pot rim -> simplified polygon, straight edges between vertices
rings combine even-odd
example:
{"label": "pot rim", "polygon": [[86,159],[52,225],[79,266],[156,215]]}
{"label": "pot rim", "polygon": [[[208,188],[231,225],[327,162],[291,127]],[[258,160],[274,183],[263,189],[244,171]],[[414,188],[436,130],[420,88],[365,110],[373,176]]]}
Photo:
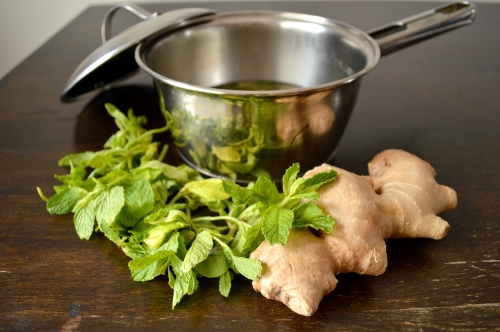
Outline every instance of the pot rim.
{"label": "pot rim", "polygon": [[195,18],[183,23],[181,29],[187,27],[206,22],[211,21],[230,16],[272,16],[280,18],[286,18],[309,23],[314,23],[322,25],[326,27],[331,26],[339,27],[365,40],[371,46],[372,56],[366,56],[367,62],[363,69],[353,74],[341,79],[330,82],[312,86],[288,89],[276,90],[253,91],[249,90],[231,90],[200,86],[183,82],[169,78],[160,74],[148,67],[143,58],[147,52],[150,45],[154,44],[162,35],[179,28],[179,26],[173,26],[150,38],[139,43],[135,50],[135,59],[140,68],[154,78],[162,82],[178,88],[195,92],[214,95],[228,95],[246,97],[250,96],[255,97],[282,97],[291,96],[299,94],[305,94],[332,89],[343,85],[348,84],[370,72],[377,64],[380,58],[381,54],[380,48],[376,41],[367,33],[353,26],[340,21],[319,16],[299,13],[275,11],[235,11],[233,12],[227,12],[217,13],[209,17]]}

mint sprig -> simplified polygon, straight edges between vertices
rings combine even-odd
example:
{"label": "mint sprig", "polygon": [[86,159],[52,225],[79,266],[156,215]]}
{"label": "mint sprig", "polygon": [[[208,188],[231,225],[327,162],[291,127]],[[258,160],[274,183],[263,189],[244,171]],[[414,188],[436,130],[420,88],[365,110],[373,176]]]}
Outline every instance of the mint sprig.
{"label": "mint sprig", "polygon": [[277,243],[286,244],[292,227],[311,227],[315,229],[320,229],[326,232],[331,232],[334,224],[334,220],[313,203],[305,200],[317,200],[320,196],[314,191],[323,185],[336,179],[338,175],[336,171],[332,170],[316,174],[309,178],[298,177],[300,170],[299,164],[295,163],[287,169],[282,179],[283,193],[279,193],[275,184],[267,178],[260,177],[252,188],[243,188],[235,183],[228,180],[223,180],[223,187],[236,204],[246,204],[254,199],[261,214],[261,230],[264,237],[273,245]]}
{"label": "mint sprig", "polygon": [[[300,169],[298,164],[291,165],[283,177],[283,193],[279,192],[275,184],[268,177],[260,176],[255,183],[243,188],[230,180],[204,179],[197,171],[186,165],[174,166],[162,162],[168,147],[152,140],[155,134],[173,129],[171,116],[163,110],[166,126],[148,131],[142,127],[148,120],[142,116],[135,116],[131,109],[125,114],[112,105],[106,103],[107,112],[114,118],[119,130],[108,139],[101,151],[89,151],[65,156],[59,161],[59,165],[69,167],[69,173],[55,176],[62,183],[54,188],[54,195],[49,198],[37,187],[39,195],[46,203],[46,209],[52,214],[74,214],[74,224],[77,235],[82,239],[87,240],[97,233],[101,233],[118,246],[131,259],[128,265],[133,281],[148,281],[165,274],[173,291],[172,309],[186,296],[197,290],[199,277],[219,278],[219,292],[224,296],[228,296],[234,275],[240,274],[251,280],[258,280],[262,272],[262,264],[257,260],[250,259],[249,255],[266,239],[271,243],[286,243],[291,227],[310,227],[330,232],[335,222],[311,201],[319,197],[315,190],[322,185],[335,179],[337,174],[333,171],[318,174],[306,179],[298,176]],[[228,163],[238,161],[236,152],[228,149],[214,148],[221,159],[225,158]]]}

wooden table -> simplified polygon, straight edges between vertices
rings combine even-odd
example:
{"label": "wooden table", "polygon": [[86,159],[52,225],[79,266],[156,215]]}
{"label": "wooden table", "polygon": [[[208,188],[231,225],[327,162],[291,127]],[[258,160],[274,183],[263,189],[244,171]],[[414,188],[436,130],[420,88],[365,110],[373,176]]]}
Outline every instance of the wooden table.
{"label": "wooden table", "polygon": [[[122,109],[133,108],[151,119],[150,127],[162,125],[150,78],[140,74],[93,98],[70,104],[59,103],[59,94],[75,67],[100,44],[100,23],[108,7],[90,7],[3,79],[0,85],[0,331],[106,331],[122,329],[145,330],[305,331],[358,330],[500,330],[500,4],[479,4],[474,24],[385,57],[364,80],[357,106],[333,163],[356,173],[365,175],[367,162],[378,152],[387,148],[400,148],[416,154],[436,167],[438,181],[454,188],[458,193],[459,207],[442,215],[451,225],[451,232],[441,241],[422,239],[388,241],[389,268],[383,276],[340,275],[337,289],[323,300],[317,313],[309,318],[296,315],[279,302],[268,300],[253,290],[249,281],[237,277],[229,298],[219,296],[216,281],[204,280],[195,294],[185,299],[174,311],[170,310],[172,294],[165,276],[146,284],[132,281],[127,266],[128,258],[103,236],[93,236],[90,241],[80,241],[74,230],[71,215],[51,216],[34,188],[39,186],[49,193],[57,182],[52,175],[66,172],[57,166],[58,159],[68,153],[101,149],[104,142],[116,129],[103,107],[103,102],[112,102]],[[259,9],[290,11],[319,15],[340,20],[367,30],[434,7],[438,3],[390,2],[220,2],[188,4],[225,11]],[[116,31],[138,21],[127,13],[117,14],[114,27]],[[144,7],[152,11],[166,11],[187,6],[183,4],[156,4]],[[180,162],[174,154],[170,154],[170,162]]]}

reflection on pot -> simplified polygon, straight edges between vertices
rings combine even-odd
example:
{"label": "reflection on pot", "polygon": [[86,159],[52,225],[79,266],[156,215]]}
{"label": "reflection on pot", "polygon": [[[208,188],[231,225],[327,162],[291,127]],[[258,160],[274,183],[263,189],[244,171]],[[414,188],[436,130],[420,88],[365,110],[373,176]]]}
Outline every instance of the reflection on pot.
{"label": "reflection on pot", "polygon": [[[317,158],[310,158],[305,151],[313,152],[328,153],[335,126],[335,112],[330,108],[332,92],[319,92],[306,97],[291,97],[267,98],[231,96],[212,98],[201,93],[185,93],[182,89],[174,88],[170,93],[172,122],[171,129],[172,136],[182,158],[189,164],[206,174],[232,178],[242,182],[251,181],[260,175],[277,178],[283,174],[285,165],[290,165],[294,162],[300,162],[309,168],[311,162],[315,163]],[[287,159],[286,163],[274,163],[277,157]],[[161,105],[165,102],[162,97]],[[317,144],[322,141],[326,144]]]}

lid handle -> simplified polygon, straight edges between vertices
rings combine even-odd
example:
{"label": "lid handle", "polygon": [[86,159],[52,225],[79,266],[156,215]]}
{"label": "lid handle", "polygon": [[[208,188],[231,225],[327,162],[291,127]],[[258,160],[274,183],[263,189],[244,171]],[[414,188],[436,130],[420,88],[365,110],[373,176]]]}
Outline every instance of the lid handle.
{"label": "lid handle", "polygon": [[158,16],[160,14],[159,12],[151,13],[142,7],[132,3],[123,3],[114,6],[107,11],[109,12],[106,13],[101,26],[101,37],[103,44],[107,42],[111,37],[111,26],[112,20],[114,15],[118,10],[123,9],[127,10],[132,13],[144,20],[154,17]]}
{"label": "lid handle", "polygon": [[[214,10],[202,8],[187,8],[174,10],[161,14],[152,14],[137,5],[123,4],[110,8],[103,21],[101,38],[105,42],[82,61],[73,73],[61,94],[61,101],[69,102],[86,93],[101,88],[112,82],[129,75],[137,70],[138,66],[135,60],[134,51],[137,45],[145,39],[178,25],[187,24],[190,19],[206,16],[209,21],[212,15],[217,14]],[[110,27],[114,13],[120,9],[125,9],[145,19],[111,38],[110,35]]]}

